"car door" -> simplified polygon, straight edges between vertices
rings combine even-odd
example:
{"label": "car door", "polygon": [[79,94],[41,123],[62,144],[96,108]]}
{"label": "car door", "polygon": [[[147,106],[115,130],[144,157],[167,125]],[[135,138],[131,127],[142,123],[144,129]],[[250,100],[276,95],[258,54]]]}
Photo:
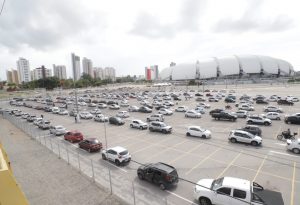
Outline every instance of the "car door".
{"label": "car door", "polygon": [[107,159],[113,161],[114,161],[114,156],[115,158],[116,152],[113,150],[108,150],[107,153]]}
{"label": "car door", "polygon": [[148,181],[152,182],[153,180],[154,170],[152,168],[148,168],[146,171],[145,175],[145,179]]}
{"label": "car door", "polygon": [[222,187],[218,189],[212,194],[216,195],[213,197],[214,199],[213,203],[217,205],[220,205],[231,204],[230,202],[231,188],[227,187]]}

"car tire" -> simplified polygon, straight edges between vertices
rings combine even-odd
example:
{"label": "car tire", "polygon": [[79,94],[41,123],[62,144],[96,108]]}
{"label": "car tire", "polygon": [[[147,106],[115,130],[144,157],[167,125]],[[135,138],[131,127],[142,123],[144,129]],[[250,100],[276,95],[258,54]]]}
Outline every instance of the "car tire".
{"label": "car tire", "polygon": [[163,130],[161,131],[165,134],[167,134],[167,130]]}
{"label": "car tire", "polygon": [[247,121],[248,124],[253,124],[253,121],[249,120],[251,121]]}
{"label": "car tire", "polygon": [[187,131],[186,136],[191,136],[189,132],[188,133]]}
{"label": "car tire", "polygon": [[166,186],[162,183],[161,182],[159,186],[161,190],[165,190],[166,188]]}
{"label": "car tire", "polygon": [[202,138],[206,138],[206,135],[202,135]]}
{"label": "car tire", "polygon": [[140,173],[138,173],[138,177],[140,180],[144,180],[144,176]]}
{"label": "car tire", "polygon": [[277,117],[276,120],[280,120],[280,117]]}
{"label": "car tire", "polygon": [[133,128],[133,125],[131,124],[130,123],[130,127]]}
{"label": "car tire", "polygon": [[120,166],[121,162],[119,160],[115,160],[115,164],[118,166]]}
{"label": "car tire", "polygon": [[257,146],[259,144],[255,141],[252,141],[251,144],[253,146]]}
{"label": "car tire", "polygon": [[300,150],[298,148],[294,148],[292,151],[294,152],[292,153],[299,154],[300,152]]}
{"label": "car tire", "polygon": [[152,126],[151,128],[150,126],[149,131],[151,131],[152,133],[153,129]]}
{"label": "car tire", "polygon": [[269,126],[271,124],[267,122],[264,122],[265,127],[266,126]]}
{"label": "car tire", "polygon": [[204,197],[200,197],[199,200],[200,205],[212,205],[210,200],[209,199]]}
{"label": "car tire", "polygon": [[233,143],[236,143],[238,141],[234,138],[232,138],[229,140]]}
{"label": "car tire", "polygon": [[140,130],[143,130],[144,129],[141,125],[140,128]]}
{"label": "car tire", "polygon": [[107,160],[106,155],[104,154],[102,154],[102,158],[103,160]]}
{"label": "car tire", "polygon": [[186,119],[188,116],[189,115],[185,115]]}

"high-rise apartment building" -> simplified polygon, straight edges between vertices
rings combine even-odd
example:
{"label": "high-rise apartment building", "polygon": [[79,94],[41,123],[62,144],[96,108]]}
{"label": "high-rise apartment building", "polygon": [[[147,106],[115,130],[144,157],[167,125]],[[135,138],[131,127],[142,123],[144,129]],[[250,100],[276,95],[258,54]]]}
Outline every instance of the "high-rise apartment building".
{"label": "high-rise apartment building", "polygon": [[12,71],[12,79],[13,83],[18,84],[16,85],[20,84],[19,77],[18,78],[19,74],[18,76],[18,71],[14,69],[10,70]]}
{"label": "high-rise apartment building", "polygon": [[6,74],[7,80],[8,83],[12,83],[13,82],[12,75],[12,71],[6,70]]}
{"label": "high-rise apartment building", "polygon": [[80,66],[80,57],[75,55],[74,53],[71,53],[72,71],[73,69],[73,78],[75,81],[79,80],[81,75]]}
{"label": "high-rise apartment building", "polygon": [[94,74],[95,78],[105,79],[104,78],[104,70],[100,67],[95,67],[94,70]]}
{"label": "high-rise apartment building", "polygon": [[113,81],[117,80],[116,79],[115,69],[112,67],[105,67],[103,73],[103,78],[106,79],[111,79]]}
{"label": "high-rise apartment building", "polygon": [[152,65],[154,66],[146,67],[145,68],[145,79],[148,80],[158,80],[158,76],[159,72],[158,69],[158,65]]}
{"label": "high-rise apartment building", "polygon": [[29,61],[24,58],[19,58],[18,62],[17,60],[18,76],[20,83],[23,82],[27,82],[31,81],[30,70]]}
{"label": "high-rise apartment building", "polygon": [[85,57],[82,59],[83,74],[84,73],[90,75],[93,79],[94,77],[94,75],[93,64],[91,60]]}
{"label": "high-rise apartment building", "polygon": [[53,76],[54,76],[60,79],[60,80],[63,79],[67,79],[66,68],[66,66],[64,65],[57,65],[53,64]]}
{"label": "high-rise apartment building", "polygon": [[48,69],[43,66],[42,66],[39,68],[34,69],[32,74],[33,76],[33,80],[45,79],[46,78],[51,77],[52,71],[51,73],[51,69]]}

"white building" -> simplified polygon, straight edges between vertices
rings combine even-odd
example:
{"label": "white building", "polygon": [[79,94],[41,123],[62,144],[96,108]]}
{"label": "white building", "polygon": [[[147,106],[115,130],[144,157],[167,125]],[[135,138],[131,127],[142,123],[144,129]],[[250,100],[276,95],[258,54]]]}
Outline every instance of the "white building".
{"label": "white building", "polygon": [[94,77],[94,75],[93,64],[91,60],[85,57],[82,59],[83,74],[84,73],[90,75],[93,79]]}
{"label": "white building", "polygon": [[112,79],[110,80],[115,81],[116,79],[116,73],[114,68],[112,67],[105,67],[103,77],[103,79]]}
{"label": "white building", "polygon": [[34,69],[32,73],[32,75],[33,79],[31,80],[35,80],[44,79],[52,76],[52,74],[51,69],[46,69],[43,65],[42,67]]}
{"label": "white building", "polygon": [[104,78],[104,70],[100,67],[95,67],[94,70],[94,74],[95,78],[105,79]]}
{"label": "white building", "polygon": [[75,55],[74,53],[71,53],[72,71],[73,69],[73,78],[75,81],[80,79],[81,72],[80,69],[80,57]]}
{"label": "white building", "polygon": [[31,81],[30,70],[29,61],[24,58],[19,58],[18,62],[17,60],[18,76],[19,74],[18,78],[21,84],[23,82],[27,82]]}
{"label": "white building", "polygon": [[53,64],[53,75],[61,80],[62,79],[67,79],[66,68],[66,66],[64,65],[57,65]]}

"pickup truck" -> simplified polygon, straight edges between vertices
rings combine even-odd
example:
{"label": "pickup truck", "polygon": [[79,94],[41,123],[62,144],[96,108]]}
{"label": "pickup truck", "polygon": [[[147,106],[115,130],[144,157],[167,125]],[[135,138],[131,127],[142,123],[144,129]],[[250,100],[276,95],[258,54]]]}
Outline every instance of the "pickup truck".
{"label": "pickup truck", "polygon": [[211,117],[212,115],[212,119],[213,118],[217,120],[227,120],[236,121],[237,117],[237,116],[227,112],[222,112],[218,113],[212,113]]}
{"label": "pickup truck", "polygon": [[201,179],[197,184],[194,189],[194,198],[202,205],[222,204],[227,205],[241,205],[245,204],[258,205],[284,205],[283,199],[281,193],[269,190],[265,190],[262,186],[254,182],[251,183],[250,181],[244,179],[229,177],[224,177],[217,179]]}

